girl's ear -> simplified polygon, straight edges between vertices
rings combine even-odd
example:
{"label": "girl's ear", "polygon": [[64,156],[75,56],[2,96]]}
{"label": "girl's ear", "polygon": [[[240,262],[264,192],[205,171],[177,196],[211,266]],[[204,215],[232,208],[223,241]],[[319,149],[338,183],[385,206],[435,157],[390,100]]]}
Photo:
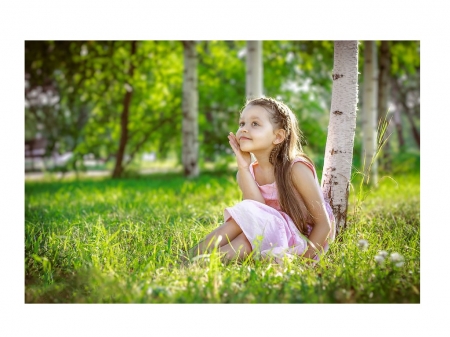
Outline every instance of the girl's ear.
{"label": "girl's ear", "polygon": [[275,133],[276,137],[274,141],[272,142],[276,145],[281,143],[285,140],[286,136],[286,131],[283,129],[278,129]]}

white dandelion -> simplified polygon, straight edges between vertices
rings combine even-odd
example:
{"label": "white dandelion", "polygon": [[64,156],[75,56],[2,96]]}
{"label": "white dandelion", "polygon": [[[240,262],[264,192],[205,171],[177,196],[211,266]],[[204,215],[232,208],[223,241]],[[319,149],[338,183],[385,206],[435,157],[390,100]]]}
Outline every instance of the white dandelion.
{"label": "white dandelion", "polygon": [[378,253],[378,255],[383,257],[385,259],[387,258],[389,254],[388,253],[388,252],[384,250],[380,250]]}
{"label": "white dandelion", "polygon": [[377,263],[379,264],[383,264],[385,262],[385,258],[381,255],[376,255],[374,258]]}
{"label": "white dandelion", "polygon": [[368,248],[369,244],[367,240],[362,239],[358,241],[358,248],[363,251],[366,251]]}
{"label": "white dandelion", "polygon": [[400,254],[396,252],[392,253],[391,252],[390,258],[391,262],[392,262],[396,265],[394,266],[400,267],[404,265],[404,257]]}

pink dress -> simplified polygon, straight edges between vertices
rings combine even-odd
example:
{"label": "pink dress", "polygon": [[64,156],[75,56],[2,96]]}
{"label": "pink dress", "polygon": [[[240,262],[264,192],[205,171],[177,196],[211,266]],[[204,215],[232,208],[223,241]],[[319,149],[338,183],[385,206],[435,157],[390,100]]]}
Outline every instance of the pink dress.
{"label": "pink dress", "polygon": [[[260,186],[257,182],[257,184],[265,201],[265,204],[252,200],[244,200],[232,207],[224,209],[224,218],[226,222],[232,217],[240,227],[252,246],[252,250],[256,250],[260,252],[262,256],[271,256],[275,257],[277,261],[284,256],[291,258],[296,255],[301,255],[307,248],[307,238],[299,232],[291,218],[281,210],[278,199],[278,194],[276,182]],[[334,217],[330,206],[322,197],[323,201],[326,207],[333,229],[331,234],[329,240],[333,240],[335,235]],[[319,184],[314,167],[305,158],[299,157],[291,163],[301,162],[308,166],[311,170],[318,185]],[[310,216],[307,217],[308,237],[312,229],[313,222]],[[254,167],[259,163],[253,162],[250,166],[250,172],[255,180]],[[325,252],[328,248],[328,241],[324,248]],[[297,194],[300,200],[304,203],[300,195]],[[306,207],[301,207],[306,211]]]}

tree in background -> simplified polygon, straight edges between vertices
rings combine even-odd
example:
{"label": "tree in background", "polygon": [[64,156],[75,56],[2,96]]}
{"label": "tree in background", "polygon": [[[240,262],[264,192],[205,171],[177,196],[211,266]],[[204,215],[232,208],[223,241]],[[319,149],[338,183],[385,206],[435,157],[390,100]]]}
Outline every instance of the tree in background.
{"label": "tree in background", "polygon": [[321,183],[323,192],[333,211],[336,221],[336,228],[337,234],[346,227],[349,189],[352,165],[354,139],[356,124],[356,112],[358,96],[358,41],[336,41],[334,44],[334,59],[332,96],[328,130],[328,135],[326,143],[325,158]]}
{"label": "tree in background", "polygon": [[274,97],[283,101],[288,104],[297,116],[303,134],[302,145],[306,153],[311,157],[318,167],[323,167],[323,157],[327,136],[328,115],[331,102],[331,95],[332,81],[330,81],[334,50],[333,41],[264,41],[264,89],[267,96]]}
{"label": "tree in background", "polygon": [[182,158],[184,173],[185,177],[192,178],[199,176],[198,155],[198,101],[197,78],[197,54],[195,41],[183,41],[184,53],[183,93],[183,109],[182,132],[183,136],[182,149]]}
{"label": "tree in background", "polygon": [[[89,118],[92,105],[89,99],[91,93],[86,89],[86,85],[95,70],[92,63],[87,55],[86,41],[25,41],[25,140],[31,140],[37,137],[44,137],[47,143],[46,155],[69,153],[73,152],[82,141],[82,131]],[[73,161],[74,169],[77,161]],[[95,55],[95,51],[90,54]]]}
{"label": "tree in background", "polygon": [[226,157],[231,151],[226,134],[237,129],[240,109],[245,102],[245,56],[246,46],[245,41],[199,41],[198,46],[198,71],[199,113],[198,117],[199,127],[199,164],[202,165],[207,162],[214,162],[216,167],[227,165]]}
{"label": "tree in background", "polygon": [[[415,119],[414,121],[415,116],[420,116],[420,100],[419,96],[420,88],[420,80],[407,80],[400,78],[392,78],[393,93],[395,98],[399,105],[397,109],[399,113],[403,111],[403,114],[407,119],[410,125],[413,138],[418,148],[420,149],[420,133],[416,124]],[[414,74],[412,78],[420,76],[418,74]],[[401,122],[397,123],[401,125]],[[399,118],[397,116],[397,121]],[[402,144],[404,147],[404,142]],[[401,132],[401,128],[399,131]]]}
{"label": "tree in background", "polygon": [[[384,156],[388,150],[390,154],[390,162],[395,162],[396,166],[389,166],[384,168],[388,172],[395,172],[400,166],[406,169],[419,168],[420,132],[420,41],[381,41],[381,47],[388,46],[383,53],[379,53],[381,58],[383,54],[388,54],[389,67],[388,74],[388,82],[385,89],[389,94],[388,100],[390,124],[389,139],[381,151]],[[411,132],[404,126],[409,124]]]}
{"label": "tree in background", "polygon": [[[90,42],[88,46],[89,54],[98,53],[89,59],[94,65],[95,69],[85,89],[90,95],[89,100],[91,104],[90,117],[82,132],[83,140],[74,151],[83,155],[90,153],[107,161],[111,159],[116,167],[121,142],[125,141],[126,145],[121,164],[120,177],[125,171],[132,170],[133,161],[139,162],[137,155],[146,152],[153,152],[158,153],[158,157],[162,158],[174,144],[181,144],[182,52],[182,47],[180,43],[160,41],[138,41],[133,56],[129,41],[111,41],[104,46],[97,42]],[[125,99],[133,97],[129,101],[126,140],[123,135],[122,121]],[[130,68],[133,67],[133,72],[130,77]]]}
{"label": "tree in background", "polygon": [[382,151],[383,155],[379,157],[380,165],[385,171],[389,171],[391,167],[391,160],[388,137],[392,132],[392,125],[390,122],[391,114],[388,110],[390,87],[390,48],[389,41],[383,40],[379,50],[379,65],[378,88],[378,96],[377,100],[378,104],[378,118],[377,118],[379,125],[383,125],[384,122],[389,123],[387,127],[387,132],[384,134],[378,137],[380,143],[384,144]]}
{"label": "tree in background", "polygon": [[[48,152],[73,153],[73,160],[66,169],[81,169],[84,155],[94,156],[106,162],[104,168],[113,171],[121,141],[121,118],[127,83],[132,89],[128,118],[128,136],[122,162],[122,175],[142,168],[142,154],[153,152],[157,159],[176,158],[182,167],[182,154],[183,44],[178,41],[137,41],[135,55],[131,56],[130,41],[25,41],[26,106],[25,111],[26,140],[34,138],[39,134],[48,139]],[[303,144],[305,150],[319,167],[323,167],[332,86],[335,81],[329,81],[333,60],[333,41],[264,41],[262,56],[264,67],[263,86],[265,95],[277,98],[289,105],[297,116],[305,138]],[[233,159],[230,153],[226,135],[237,128],[238,115],[246,97],[246,41],[199,41],[196,48],[198,60],[198,164],[200,168],[207,162],[215,162],[214,167],[226,168]],[[391,58],[390,82],[392,89],[388,105],[399,117],[404,143],[401,151],[399,145],[400,141],[396,134],[388,138],[394,169],[407,162],[401,158],[419,158],[420,116],[419,86],[420,76],[419,41],[391,41],[389,47]],[[354,165],[360,167],[361,139],[357,136],[354,141]],[[129,77],[130,61],[134,68],[133,77]],[[399,84],[401,92],[396,92],[394,80]],[[361,67],[359,77],[363,83],[364,73]],[[359,64],[363,66],[364,53],[360,52],[361,60]]]}
{"label": "tree in background", "polygon": [[378,183],[378,168],[376,156],[377,144],[377,97],[378,81],[377,58],[377,50],[375,41],[364,41],[364,72],[363,95],[362,131],[363,139],[363,154],[362,152],[364,174],[366,182],[370,182],[376,187]]}
{"label": "tree in background", "polygon": [[123,168],[122,164],[128,139],[128,134],[129,114],[130,106],[133,90],[132,86],[128,83],[133,77],[134,71],[133,58],[136,53],[136,41],[131,41],[130,63],[128,73],[129,77],[128,81],[124,83],[124,87],[125,93],[123,101],[123,108],[121,116],[121,121],[120,125],[121,131],[119,145],[116,156],[116,160],[115,165],[112,176],[114,178],[118,178],[122,175]]}
{"label": "tree in background", "polygon": [[246,99],[260,98],[263,94],[263,73],[262,50],[262,41],[247,41],[246,67]]}

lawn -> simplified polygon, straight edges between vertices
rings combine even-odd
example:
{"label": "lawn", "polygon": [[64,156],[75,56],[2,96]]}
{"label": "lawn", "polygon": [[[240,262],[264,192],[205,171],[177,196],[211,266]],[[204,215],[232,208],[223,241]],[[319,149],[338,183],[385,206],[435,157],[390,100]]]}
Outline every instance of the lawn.
{"label": "lawn", "polygon": [[[119,180],[104,178],[92,178],[25,182],[25,303],[420,303],[420,173],[411,173],[381,179],[378,189],[360,185],[356,176],[353,180],[349,206],[348,227],[331,246],[326,256],[317,265],[312,265],[299,258],[279,264],[259,260],[257,255],[241,263],[222,264],[216,253],[187,265],[180,263],[180,253],[194,244],[222,222],[224,208],[240,201],[241,197],[233,172],[214,173],[210,172],[193,181],[185,180],[179,173],[157,174]],[[382,250],[388,254],[384,260],[378,253]]]}

